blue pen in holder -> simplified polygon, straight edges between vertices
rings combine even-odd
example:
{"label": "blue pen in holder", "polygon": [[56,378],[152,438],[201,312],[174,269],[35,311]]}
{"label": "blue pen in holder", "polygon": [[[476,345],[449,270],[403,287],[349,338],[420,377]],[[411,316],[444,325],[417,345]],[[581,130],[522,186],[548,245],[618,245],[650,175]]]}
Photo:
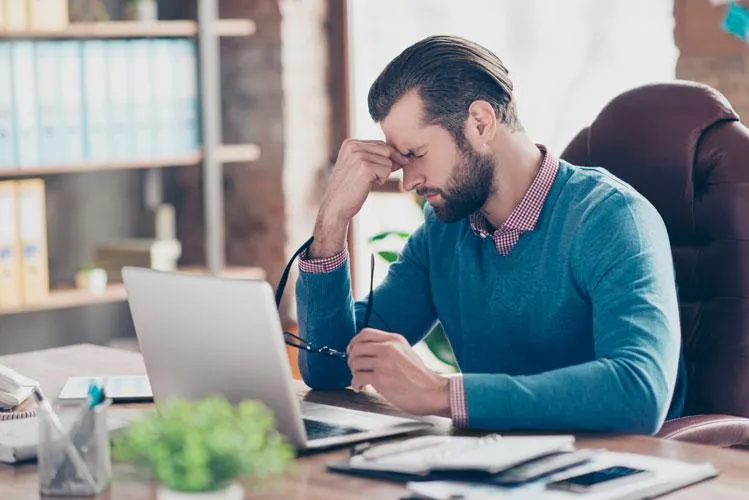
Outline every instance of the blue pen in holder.
{"label": "blue pen in holder", "polygon": [[112,400],[104,400],[95,404],[88,404],[83,407],[61,407],[55,412],[39,411],[38,470],[40,491],[42,495],[55,496],[94,496],[102,492],[111,482],[111,466],[110,443],[107,424],[107,412]]}

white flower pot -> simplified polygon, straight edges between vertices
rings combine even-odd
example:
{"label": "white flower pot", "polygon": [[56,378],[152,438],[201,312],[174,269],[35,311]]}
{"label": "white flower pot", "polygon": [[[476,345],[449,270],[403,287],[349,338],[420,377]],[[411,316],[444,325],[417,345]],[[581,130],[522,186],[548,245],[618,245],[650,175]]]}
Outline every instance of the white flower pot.
{"label": "white flower pot", "polygon": [[123,17],[125,20],[136,21],[156,21],[158,18],[158,10],[156,0],[139,0],[137,1],[132,1],[126,2],[123,6]]}
{"label": "white flower pot", "polygon": [[243,500],[244,496],[244,489],[241,484],[235,482],[231,484],[223,490],[208,492],[180,492],[172,490],[164,486],[160,486],[158,492],[158,500]]}
{"label": "white flower pot", "polygon": [[76,275],[76,286],[80,289],[85,289],[91,292],[95,295],[102,295],[106,290],[108,280],[108,276],[106,270],[101,268],[93,268],[95,269],[79,271]]}

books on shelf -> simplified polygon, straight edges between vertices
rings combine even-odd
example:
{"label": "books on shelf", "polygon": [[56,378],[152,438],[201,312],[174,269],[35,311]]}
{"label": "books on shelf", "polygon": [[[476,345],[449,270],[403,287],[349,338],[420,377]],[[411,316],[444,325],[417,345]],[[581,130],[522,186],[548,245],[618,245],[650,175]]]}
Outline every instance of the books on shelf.
{"label": "books on shelf", "polygon": [[112,162],[145,161],[193,154],[199,150],[199,114],[196,41],[192,39],[155,38],[151,39],[81,40],[0,40],[0,169],[32,168]]}
{"label": "books on shelf", "polygon": [[0,0],[0,16],[3,21],[2,29],[9,31],[23,31],[27,29],[28,25],[28,12],[25,0]]}
{"label": "books on shelf", "polygon": [[31,30],[41,30],[54,31],[64,29],[69,23],[68,0],[0,0],[0,30],[5,31],[21,32]]}
{"label": "books on shelf", "polygon": [[22,304],[21,283],[21,248],[17,228],[17,184],[13,181],[0,182],[0,309],[16,308]]}
{"label": "books on shelf", "polygon": [[45,189],[43,179],[30,179],[19,181],[0,181],[0,309],[14,309],[22,305],[33,305],[43,301],[49,296],[49,274],[47,248]]}
{"label": "books on shelf", "polygon": [[69,23],[68,0],[15,0],[21,3],[26,3],[28,24],[28,29],[55,31],[65,29]]}

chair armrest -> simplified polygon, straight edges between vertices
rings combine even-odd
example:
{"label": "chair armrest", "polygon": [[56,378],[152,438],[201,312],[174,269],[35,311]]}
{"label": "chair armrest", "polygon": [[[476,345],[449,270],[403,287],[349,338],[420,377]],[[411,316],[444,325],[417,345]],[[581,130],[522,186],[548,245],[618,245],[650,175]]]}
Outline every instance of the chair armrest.
{"label": "chair armrest", "polygon": [[749,418],[726,415],[714,415],[698,415],[679,418],[666,421],[656,436],[661,438],[723,447],[742,446],[749,446]]}

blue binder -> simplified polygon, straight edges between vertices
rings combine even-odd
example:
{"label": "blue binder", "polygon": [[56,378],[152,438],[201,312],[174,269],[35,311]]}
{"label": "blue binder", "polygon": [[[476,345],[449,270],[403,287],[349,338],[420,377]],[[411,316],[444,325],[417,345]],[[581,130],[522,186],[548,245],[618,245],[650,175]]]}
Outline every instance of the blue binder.
{"label": "blue binder", "polygon": [[39,165],[39,125],[38,110],[36,100],[36,85],[37,77],[35,68],[36,56],[36,48],[34,42],[28,41],[12,42],[11,49],[12,80],[13,82],[14,118],[16,145],[15,151],[16,155],[16,165],[20,167],[34,167]]}
{"label": "blue binder", "polygon": [[64,164],[79,163],[85,161],[83,131],[83,93],[81,59],[82,55],[81,42],[77,41],[60,41],[57,48],[60,64],[60,78],[59,82],[60,90],[60,134],[58,134],[60,162]]}
{"label": "blue binder", "polygon": [[191,153],[199,149],[198,116],[198,85],[196,59],[196,49],[195,42],[191,40],[177,40],[175,44],[175,70],[176,96],[178,100],[176,104],[176,125],[175,135],[177,142],[177,151],[182,154]]}
{"label": "blue binder", "polygon": [[82,47],[83,71],[83,113],[85,156],[87,161],[97,163],[106,162],[110,159],[109,136],[109,121],[110,111],[108,107],[108,81],[106,57],[106,41],[89,40],[84,42]]}
{"label": "blue binder", "polygon": [[134,40],[130,42],[131,77],[130,82],[133,101],[133,116],[132,129],[135,157],[142,160],[150,159],[154,156],[156,127],[155,116],[156,112],[153,97],[155,84],[150,63],[152,58],[150,54],[152,41],[148,40]]}
{"label": "blue binder", "polygon": [[172,48],[173,40],[157,39],[152,41],[151,60],[153,89],[156,129],[154,149],[154,154],[159,157],[173,156],[177,150],[177,142],[175,136],[175,118],[176,106],[174,68],[175,63]]}
{"label": "blue binder", "polygon": [[15,153],[15,130],[13,122],[13,100],[12,77],[11,52],[11,43],[0,41],[0,169],[13,168],[16,162]]}
{"label": "blue binder", "polygon": [[131,80],[130,63],[130,54],[127,41],[107,41],[108,92],[109,124],[109,143],[111,160],[118,161],[128,161],[134,159],[133,120],[132,97],[131,93],[133,89]]}
{"label": "blue binder", "polygon": [[[39,161],[40,165],[61,164],[61,140],[62,124],[60,108],[61,94],[59,83],[60,79],[60,58],[58,52],[58,42],[50,41],[39,41],[36,47],[36,94],[39,122]],[[54,81],[58,84],[50,84]]]}

